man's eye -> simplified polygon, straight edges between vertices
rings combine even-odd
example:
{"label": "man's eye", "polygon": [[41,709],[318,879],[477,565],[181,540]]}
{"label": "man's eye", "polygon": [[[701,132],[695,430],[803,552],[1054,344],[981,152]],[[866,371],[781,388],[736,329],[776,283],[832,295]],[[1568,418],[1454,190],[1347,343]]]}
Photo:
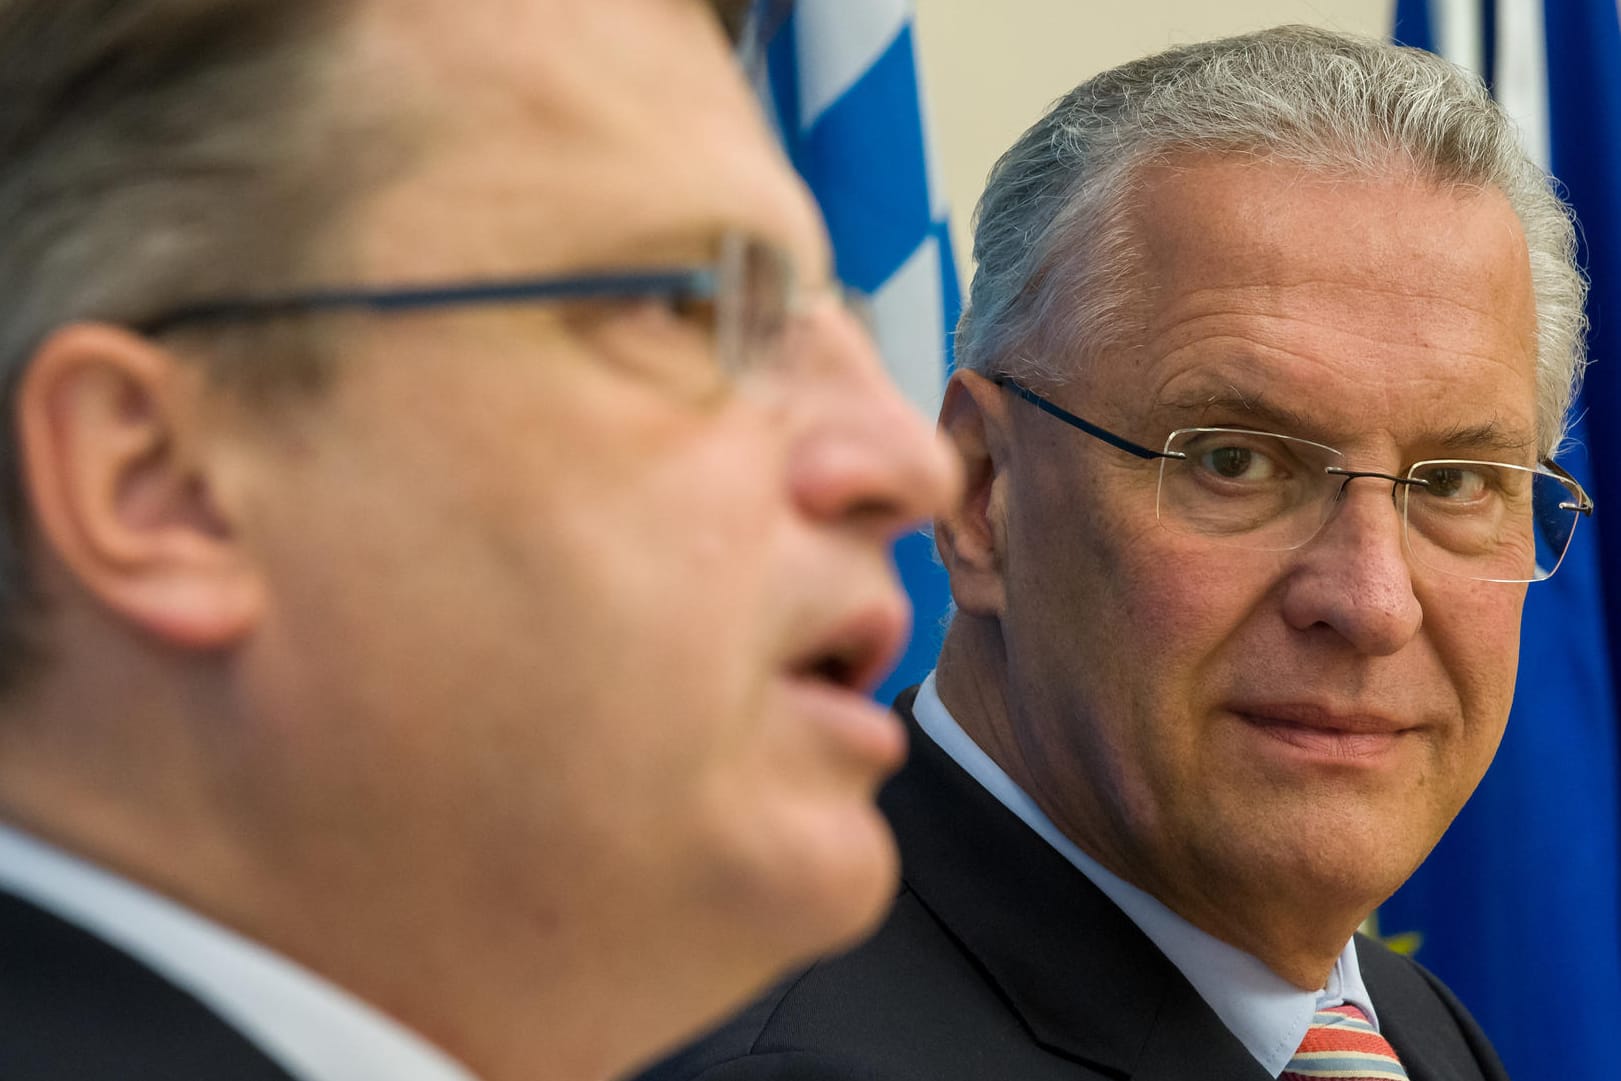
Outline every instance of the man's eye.
{"label": "man's eye", "polygon": [[1484,471],[1458,466],[1449,466],[1430,469],[1421,476],[1426,483],[1424,490],[1427,495],[1452,502],[1470,502],[1482,498],[1491,486],[1490,480]]}
{"label": "man's eye", "polygon": [[716,333],[718,317],[714,301],[689,294],[671,294],[660,296],[651,296],[623,301],[604,307],[603,314],[609,316],[616,325],[644,335],[652,335],[663,339],[692,337],[696,340],[711,341]]}
{"label": "man's eye", "polygon": [[1280,473],[1275,458],[1255,447],[1237,444],[1226,444],[1204,448],[1198,451],[1195,461],[1201,469],[1221,479],[1249,483],[1261,483],[1276,480]]}
{"label": "man's eye", "polygon": [[664,306],[670,314],[681,321],[707,333],[714,333],[718,325],[718,306],[713,298],[696,296],[692,294],[677,294],[666,299]]}

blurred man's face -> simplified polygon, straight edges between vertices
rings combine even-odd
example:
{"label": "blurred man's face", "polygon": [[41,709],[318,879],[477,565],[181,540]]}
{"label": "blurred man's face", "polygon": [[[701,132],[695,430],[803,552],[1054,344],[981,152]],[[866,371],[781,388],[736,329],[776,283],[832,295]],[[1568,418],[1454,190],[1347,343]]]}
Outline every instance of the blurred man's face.
{"label": "blurred man's face", "polygon": [[[1390,481],[1353,480],[1319,535],[1298,551],[1255,553],[1168,531],[1155,519],[1157,463],[1135,460],[1012,399],[1013,460],[997,498],[1006,539],[1006,629],[1013,724],[1035,793],[1063,828],[1109,867],[1207,928],[1265,955],[1246,935],[1279,924],[1273,914],[1374,906],[1412,872],[1476,785],[1496,749],[1511,701],[1523,588],[1437,575],[1411,562]],[[1281,166],[1201,161],[1149,174],[1137,213],[1146,256],[1141,344],[1105,356],[1052,396],[1071,410],[1153,448],[1174,428],[1219,426],[1280,432],[1342,449],[1348,468],[1399,474],[1421,459],[1485,458],[1525,465],[1534,463],[1534,317],[1525,244],[1517,221],[1499,192],[1444,192],[1410,180],[1333,182]]]}
{"label": "blurred man's face", "polygon": [[[441,887],[446,909],[482,895],[492,937],[524,927],[503,951],[518,972],[536,965],[535,941],[621,983],[626,1002],[656,1002],[676,987],[724,1005],[793,960],[847,940],[873,923],[893,889],[896,857],[871,795],[902,757],[902,733],[864,694],[900,646],[909,613],[888,561],[888,543],[901,527],[942,507],[956,477],[939,443],[884,379],[876,357],[845,313],[824,306],[802,320],[784,363],[729,385],[716,382],[710,328],[654,301],[438,312],[345,323],[343,378],[291,434],[269,434],[255,527],[271,573],[271,618],[253,651],[251,677],[311,749],[311,814],[337,813],[375,828],[363,863],[413,865]],[[770,140],[706,7],[681,0],[490,4],[498,19],[456,5],[379,3],[363,19],[373,85],[397,96],[427,149],[415,166],[362,205],[345,235],[367,280],[391,283],[658,267],[706,261],[729,229],[777,244],[809,282],[825,281],[829,258],[818,215]],[[334,789],[353,797],[338,810],[318,805]]]}

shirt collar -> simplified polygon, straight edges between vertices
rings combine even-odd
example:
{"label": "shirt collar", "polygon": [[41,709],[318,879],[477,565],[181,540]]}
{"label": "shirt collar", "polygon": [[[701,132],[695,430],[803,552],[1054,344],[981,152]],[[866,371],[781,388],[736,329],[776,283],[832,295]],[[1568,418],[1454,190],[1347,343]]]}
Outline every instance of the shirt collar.
{"label": "shirt collar", "polygon": [[1172,962],[1228,1028],[1274,1078],[1281,1074],[1302,1040],[1318,1008],[1350,1002],[1365,1011],[1377,1029],[1378,1021],[1362,978],[1353,939],[1346,943],[1322,990],[1303,991],[1279,977],[1257,959],[1193,926],[1152,896],[1111,874],[1062,833],[1034,802],[963,730],[940,700],[932,671],[920,687],[912,710],[919,727],[968,774],[1068,860],[1122,910]]}
{"label": "shirt collar", "polygon": [[10,827],[0,825],[0,887],[107,941],[142,962],[207,1005],[300,1081],[345,1081],[357,1077],[382,1077],[397,1081],[477,1081],[470,1072],[405,1027],[310,970],[170,900]]}

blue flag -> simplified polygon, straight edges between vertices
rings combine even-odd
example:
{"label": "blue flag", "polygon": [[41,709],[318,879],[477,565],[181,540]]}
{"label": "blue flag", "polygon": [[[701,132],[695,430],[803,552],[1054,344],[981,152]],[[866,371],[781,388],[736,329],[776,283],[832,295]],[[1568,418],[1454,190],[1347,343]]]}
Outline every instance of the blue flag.
{"label": "blue flag", "polygon": [[[950,334],[961,309],[945,209],[928,144],[910,0],[800,0],[770,41],[767,95],[789,156],[818,199],[828,224],[840,280],[872,298],[877,343],[890,373],[926,417],[936,415],[948,365]],[[949,588],[928,536],[917,532],[896,544],[896,559],[914,606],[914,630],[908,652],[876,697],[886,702],[932,668],[941,643],[941,622],[949,601]]]}
{"label": "blue flag", "polygon": [[1621,626],[1607,628],[1605,611],[1621,611],[1621,335],[1621,29],[1616,0],[1397,0],[1395,37],[1403,43],[1431,49],[1479,72],[1520,127],[1527,149],[1557,175],[1581,222],[1583,260],[1592,282],[1590,351],[1595,360],[1577,408],[1571,446],[1559,458],[1593,493],[1598,511],[1581,529],[1559,574],[1527,591],[1517,693],[1505,739],[1484,783],[1425,865],[1380,911],[1380,930],[1388,936],[1413,933],[1417,958],[1447,981],[1484,1026],[1516,1081],[1616,1077],[1613,1025],[1621,1014],[1621,759],[1618,753],[1615,673],[1621,672]]}

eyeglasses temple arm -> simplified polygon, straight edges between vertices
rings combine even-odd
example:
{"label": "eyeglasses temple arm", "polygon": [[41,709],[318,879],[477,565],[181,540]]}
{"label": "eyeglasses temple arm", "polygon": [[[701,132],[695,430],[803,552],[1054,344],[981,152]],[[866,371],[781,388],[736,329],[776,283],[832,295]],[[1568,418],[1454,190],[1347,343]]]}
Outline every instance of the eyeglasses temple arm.
{"label": "eyeglasses temple arm", "polygon": [[135,323],[133,329],[146,336],[156,336],[183,325],[269,318],[299,314],[347,310],[366,310],[389,313],[467,306],[483,306],[531,302],[662,295],[694,297],[712,295],[718,287],[713,269],[694,267],[571,276],[459,282],[433,286],[342,289],[322,289],[273,295],[223,298],[188,304]]}
{"label": "eyeglasses temple arm", "polygon": [[1008,376],[999,374],[993,380],[996,384],[1007,388],[1021,398],[1057,419],[1123,451],[1145,460],[1166,458],[1181,459],[1186,455],[1153,450],[1119,436],[1080,417],[1047,400]]}
{"label": "eyeglasses temple arm", "polygon": [[1585,516],[1591,516],[1594,509],[1594,502],[1580,483],[1567,471],[1551,460],[1545,460],[1540,464],[1557,478],[1565,482],[1575,490],[1579,501],[1574,504],[1561,504],[1562,509],[1568,509],[1577,511]]}

